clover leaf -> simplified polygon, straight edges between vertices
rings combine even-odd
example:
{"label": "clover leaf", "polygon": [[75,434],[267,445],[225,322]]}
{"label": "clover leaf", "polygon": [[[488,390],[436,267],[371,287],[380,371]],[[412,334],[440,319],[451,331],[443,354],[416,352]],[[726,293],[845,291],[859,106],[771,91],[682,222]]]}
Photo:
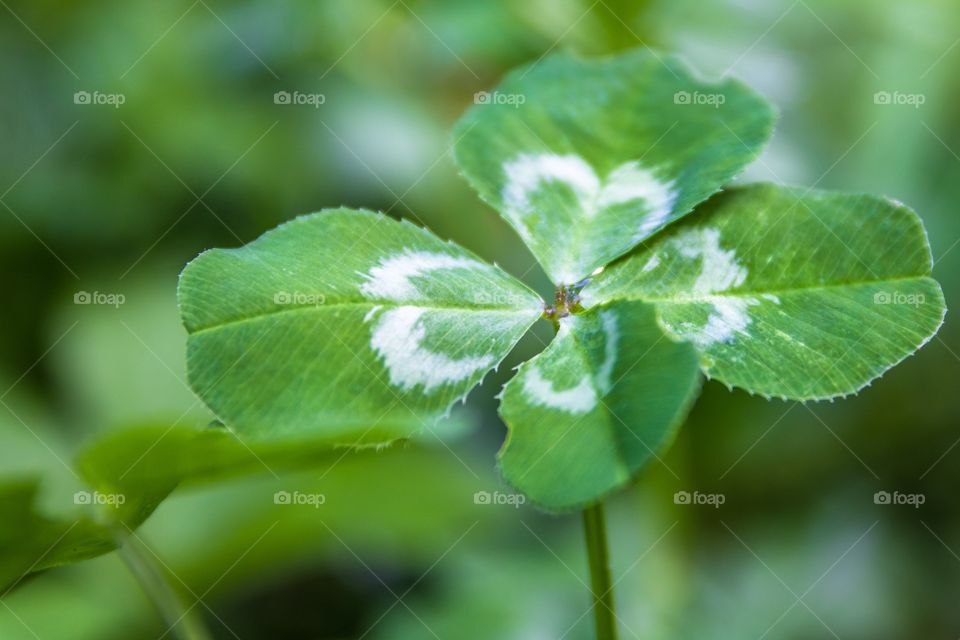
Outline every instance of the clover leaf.
{"label": "clover leaf", "polygon": [[638,51],[613,57],[587,60],[561,54],[511,72],[493,95],[519,96],[522,100],[485,101],[471,108],[454,130],[456,162],[480,195],[511,224],[556,284],[574,284],[687,213],[720,188],[755,158],[773,131],[774,112],[767,102],[736,79],[717,83],[701,81],[679,60]]}
{"label": "clover leaf", "polygon": [[307,432],[341,435],[345,443],[377,442],[409,436],[446,412],[501,361],[542,312],[540,299],[516,279],[470,253],[411,224],[369,212],[340,209],[297,218],[240,249],[208,251],[195,260],[183,271],[179,290],[182,315],[188,331],[188,374],[191,385],[223,421],[245,436],[297,435]]}
{"label": "clover leaf", "polygon": [[707,202],[691,217],[598,275],[581,293],[586,304],[618,299],[644,300],[656,305],[662,325],[672,334],[696,345],[704,373],[725,383],[761,395],[800,400],[827,399],[856,392],[928,341],[941,326],[946,311],[940,285],[930,277],[932,258],[922,222],[910,208],[891,200],[872,196],[840,194],[761,184],[728,190]]}
{"label": "clover leaf", "polygon": [[696,351],[691,344],[673,341],[657,324],[653,306],[641,302],[625,300],[594,307],[584,314],[561,317],[557,337],[542,354],[524,364],[504,389],[501,413],[511,431],[499,458],[505,479],[523,490],[539,504],[552,509],[566,509],[591,503],[601,496],[626,484],[657,450],[663,447],[683,420],[700,386]]}

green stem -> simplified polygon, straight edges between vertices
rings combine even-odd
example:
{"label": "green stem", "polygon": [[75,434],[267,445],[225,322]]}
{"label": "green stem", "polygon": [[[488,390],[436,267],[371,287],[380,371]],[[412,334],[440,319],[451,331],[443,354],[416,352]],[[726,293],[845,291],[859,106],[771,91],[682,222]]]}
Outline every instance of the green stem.
{"label": "green stem", "polygon": [[613,587],[610,573],[604,510],[601,501],[583,511],[584,528],[591,576],[591,587],[597,640],[616,640],[617,636],[614,609]]}
{"label": "green stem", "polygon": [[184,601],[171,584],[162,568],[154,562],[151,552],[133,535],[127,535],[117,540],[120,544],[118,553],[148,598],[153,604],[170,629],[182,640],[210,640],[211,636],[193,607],[186,607]]}

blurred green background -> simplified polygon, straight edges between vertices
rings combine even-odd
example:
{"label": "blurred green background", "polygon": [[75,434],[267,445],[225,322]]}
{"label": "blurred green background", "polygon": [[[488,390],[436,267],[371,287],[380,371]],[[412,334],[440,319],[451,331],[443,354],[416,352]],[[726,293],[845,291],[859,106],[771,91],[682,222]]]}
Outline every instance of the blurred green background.
{"label": "blurred green background", "polygon": [[[297,214],[337,205],[373,208],[413,220],[493,260],[547,294],[548,282],[507,225],[477,199],[451,165],[449,130],[477,91],[491,89],[506,70],[560,49],[596,55],[644,45],[680,53],[707,76],[737,74],[776,103],[782,115],[773,143],[743,178],[886,194],[914,206],[928,226],[938,277],[951,307],[960,301],[960,119],[960,12],[950,0],[729,0],[724,2],[593,0],[400,0],[85,2],[0,0],[0,264],[5,290],[0,337],[0,451],[5,473],[28,468],[55,475],[72,450],[98,433],[138,424],[203,425],[211,418],[184,384],[184,342],[175,302],[176,274],[205,247],[239,245]],[[685,639],[946,639],[960,636],[960,509],[957,505],[960,335],[951,319],[923,350],[854,398],[820,405],[768,402],[709,383],[675,446],[609,505],[613,568],[623,637]],[[474,504],[475,491],[509,492],[496,475],[494,455],[505,434],[493,399],[513,366],[536,351],[551,332],[545,322],[471,398],[455,429],[441,429],[402,449],[345,458],[331,470],[278,478],[268,475],[174,495],[140,532],[217,638],[523,639],[588,638],[592,634],[579,516],[546,516],[527,506]],[[105,640],[172,637],[115,554],[27,579],[0,600],[0,638]],[[276,490],[324,493],[322,507],[274,505]],[[673,504],[677,491],[724,494],[720,508]],[[874,504],[876,491],[924,494],[922,507]],[[123,305],[75,304],[80,292],[122,295]],[[883,104],[876,92],[922,97],[921,104]],[[276,104],[276,92],[314,96],[313,104]]]}

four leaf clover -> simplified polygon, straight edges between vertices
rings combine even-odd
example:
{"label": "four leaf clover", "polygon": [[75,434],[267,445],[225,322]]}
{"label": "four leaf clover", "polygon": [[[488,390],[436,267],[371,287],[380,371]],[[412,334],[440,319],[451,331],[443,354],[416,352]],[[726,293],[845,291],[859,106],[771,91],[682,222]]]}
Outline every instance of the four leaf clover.
{"label": "four leaf clover", "polygon": [[207,251],[185,268],[179,288],[182,316],[189,333],[188,370],[191,385],[217,415],[242,437],[279,439],[318,435],[347,444],[371,444],[404,438],[444,415],[493,369],[541,315],[554,321],[558,334],[542,353],[521,366],[501,396],[501,413],[510,431],[499,458],[504,477],[545,509],[564,510],[591,505],[625,484],[671,439],[696,397],[703,375],[765,397],[810,400],[853,394],[934,336],[945,314],[942,292],[931,276],[931,256],[922,223],[910,209],[889,199],[762,184],[722,188],[759,154],[772,132],[775,113],[762,98],[738,81],[705,82],[677,60],[639,51],[591,61],[560,54],[511,73],[496,91],[525,99],[486,101],[471,108],[455,129],[456,162],[475,189],[515,229],[558,288],[557,304],[548,308],[536,293],[499,268],[413,224],[365,211],[338,209],[302,216],[237,249]]}

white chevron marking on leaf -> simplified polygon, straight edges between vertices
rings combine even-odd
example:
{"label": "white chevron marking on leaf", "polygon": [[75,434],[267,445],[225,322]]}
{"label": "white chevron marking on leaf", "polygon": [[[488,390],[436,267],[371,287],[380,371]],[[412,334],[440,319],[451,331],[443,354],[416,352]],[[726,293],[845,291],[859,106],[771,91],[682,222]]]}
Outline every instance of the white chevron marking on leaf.
{"label": "white chevron marking on leaf", "polygon": [[478,261],[463,257],[451,256],[447,254],[408,250],[400,254],[384,258],[366,274],[361,274],[369,280],[360,287],[361,293],[371,299],[399,301],[411,301],[425,298],[410,279],[441,269],[466,269],[487,272],[492,267]]}
{"label": "white chevron marking on leaf", "polygon": [[426,309],[410,306],[403,306],[383,312],[372,332],[370,346],[384,361],[391,383],[407,392],[421,384],[425,393],[443,385],[465,380],[476,372],[493,366],[495,359],[492,355],[470,356],[457,359],[430,350],[423,345],[427,332],[421,320]]}
{"label": "white chevron marking on leaf", "polygon": [[[600,396],[609,393],[613,385],[613,371],[616,363],[620,334],[615,313],[611,311],[606,311],[601,314],[601,320],[605,336],[604,349],[604,359],[593,375],[585,374],[575,386],[567,389],[557,390],[555,384],[544,377],[536,365],[531,366],[525,375],[523,381],[525,395],[532,403],[565,411],[572,414],[580,414],[590,412],[597,406]],[[556,340],[565,339],[570,333],[576,316],[561,319]]]}
{"label": "white chevron marking on leaf", "polygon": [[503,169],[507,179],[502,195],[508,214],[516,225],[526,230],[523,218],[532,211],[531,198],[544,182],[563,182],[571,188],[586,219],[593,219],[600,210],[616,205],[642,200],[647,206],[648,210],[634,235],[639,238],[645,237],[665,223],[669,217],[677,196],[673,183],[660,181],[653,172],[633,160],[616,167],[602,182],[590,164],[575,154],[523,154],[504,164]]}

